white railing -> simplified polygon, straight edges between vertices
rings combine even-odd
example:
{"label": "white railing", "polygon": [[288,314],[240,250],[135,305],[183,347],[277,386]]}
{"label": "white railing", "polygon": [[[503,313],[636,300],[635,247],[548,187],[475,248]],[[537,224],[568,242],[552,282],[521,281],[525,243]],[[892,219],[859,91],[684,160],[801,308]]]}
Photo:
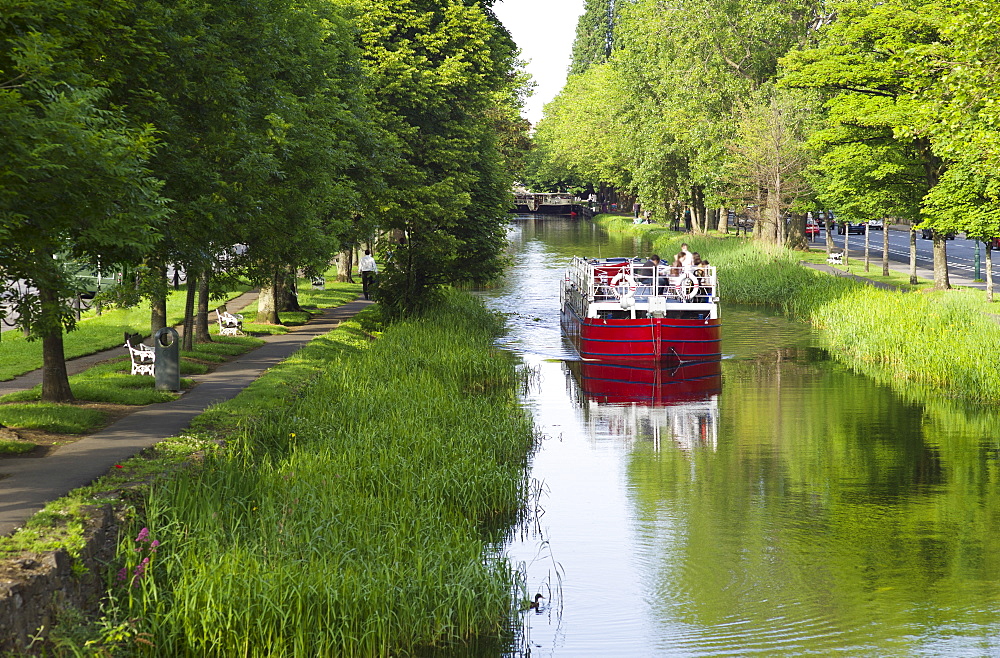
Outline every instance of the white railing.
{"label": "white railing", "polygon": [[600,261],[592,262],[576,256],[568,273],[571,285],[581,292],[589,302],[608,302],[617,301],[626,296],[634,297],[636,302],[641,303],[651,297],[664,297],[668,303],[701,303],[717,301],[718,293],[717,272],[715,266],[696,266],[690,270],[675,268],[662,264],[658,267],[648,266],[631,261]]}

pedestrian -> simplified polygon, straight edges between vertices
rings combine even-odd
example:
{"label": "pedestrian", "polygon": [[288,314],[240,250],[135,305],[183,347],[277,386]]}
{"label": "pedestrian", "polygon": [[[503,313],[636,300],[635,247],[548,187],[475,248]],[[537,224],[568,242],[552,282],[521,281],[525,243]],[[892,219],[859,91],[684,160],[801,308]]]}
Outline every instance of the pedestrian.
{"label": "pedestrian", "polygon": [[359,264],[359,272],[362,279],[363,293],[366,300],[370,299],[370,290],[377,272],[377,265],[375,260],[372,256],[370,250],[365,250],[364,254],[361,258]]}

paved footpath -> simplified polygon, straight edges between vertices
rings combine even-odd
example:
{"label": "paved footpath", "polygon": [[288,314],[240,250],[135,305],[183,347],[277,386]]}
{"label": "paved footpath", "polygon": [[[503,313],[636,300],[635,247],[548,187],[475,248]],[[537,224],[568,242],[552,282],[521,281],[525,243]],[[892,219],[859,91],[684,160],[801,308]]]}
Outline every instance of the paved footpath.
{"label": "paved footpath", "polygon": [[[361,299],[323,312],[304,326],[293,328],[286,334],[263,337],[265,344],[222,365],[210,373],[192,377],[198,384],[174,401],[144,406],[104,429],[37,458],[9,458],[0,460],[0,535],[8,535],[48,503],[81,486],[85,486],[120,462],[163,439],[180,434],[194,418],[212,404],[231,399],[268,369],[283,361],[313,338],[327,333],[373,302]],[[29,388],[40,382],[40,371],[0,384],[0,393]],[[124,348],[115,349],[71,361],[74,372],[86,369],[98,361],[121,355]],[[227,303],[230,309],[242,309],[250,300],[242,297]]]}

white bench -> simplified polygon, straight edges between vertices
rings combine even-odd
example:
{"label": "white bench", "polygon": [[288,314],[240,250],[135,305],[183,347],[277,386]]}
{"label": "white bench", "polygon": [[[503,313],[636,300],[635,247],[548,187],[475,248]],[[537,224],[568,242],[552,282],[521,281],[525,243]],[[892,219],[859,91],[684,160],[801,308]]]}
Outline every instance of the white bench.
{"label": "white bench", "polygon": [[247,335],[242,331],[243,321],[243,314],[231,314],[221,307],[216,310],[217,314],[217,320],[219,327],[219,335],[224,336],[240,336]]}
{"label": "white bench", "polygon": [[129,350],[131,361],[131,375],[145,375],[154,376],[155,358],[155,352],[153,348],[139,342],[139,334],[126,334],[125,347]]}
{"label": "white bench", "polygon": [[835,253],[830,253],[827,259],[827,263],[831,265],[843,265],[843,252],[837,252]]}

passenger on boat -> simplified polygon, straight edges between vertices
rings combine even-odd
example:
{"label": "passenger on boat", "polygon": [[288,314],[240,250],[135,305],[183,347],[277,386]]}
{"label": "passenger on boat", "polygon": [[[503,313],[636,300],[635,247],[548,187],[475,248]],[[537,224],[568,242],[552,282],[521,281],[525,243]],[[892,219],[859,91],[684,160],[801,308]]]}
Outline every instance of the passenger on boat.
{"label": "passenger on boat", "polygon": [[660,274],[661,260],[658,254],[652,254],[647,261],[643,263],[642,270],[643,276],[639,279],[643,285],[652,288],[645,293],[655,295],[660,294],[659,290],[663,284]]}
{"label": "passenger on boat", "polygon": [[695,263],[693,272],[699,287],[695,300],[705,302],[710,302],[710,290],[708,278],[709,272],[708,268],[709,264],[708,260],[702,260],[697,252],[693,254]]}
{"label": "passenger on boat", "polygon": [[681,251],[679,255],[681,260],[682,266],[684,273],[691,274],[694,268],[694,255],[689,250],[688,243],[681,243]]}

